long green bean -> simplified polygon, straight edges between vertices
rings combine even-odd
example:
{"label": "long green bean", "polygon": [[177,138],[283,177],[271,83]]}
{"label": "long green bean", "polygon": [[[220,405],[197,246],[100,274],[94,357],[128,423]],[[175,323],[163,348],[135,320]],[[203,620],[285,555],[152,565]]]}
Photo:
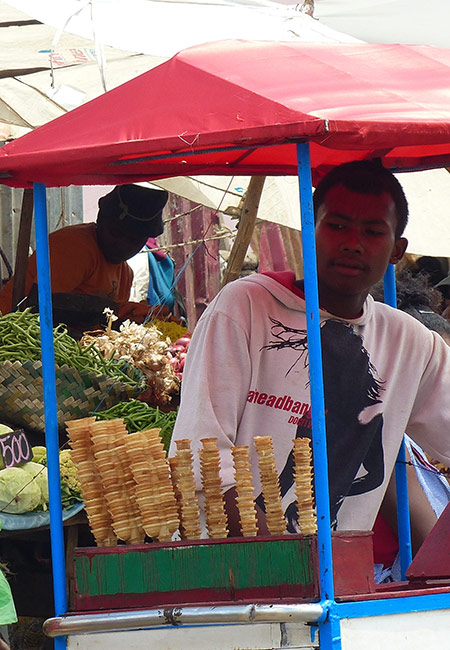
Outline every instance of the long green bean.
{"label": "long green bean", "polygon": [[[82,372],[91,372],[97,374],[102,374],[133,386],[139,385],[142,381],[142,375],[133,371],[132,366],[123,361],[119,361],[112,359],[104,359],[99,350],[92,344],[84,348],[74,339],[68,335],[66,326],[60,324],[54,328],[54,345],[55,363],[59,366],[66,365]],[[23,362],[41,360],[39,316],[27,309],[22,312],[13,312],[0,317],[0,363],[9,360]]]}
{"label": "long green bean", "polygon": [[130,434],[152,428],[161,428],[160,435],[166,451],[168,450],[174,427],[177,415],[177,411],[162,412],[158,407],[154,408],[144,402],[133,399],[126,402],[119,402],[110,408],[106,410],[93,413],[97,420],[109,420],[119,418],[123,418],[124,422]]}

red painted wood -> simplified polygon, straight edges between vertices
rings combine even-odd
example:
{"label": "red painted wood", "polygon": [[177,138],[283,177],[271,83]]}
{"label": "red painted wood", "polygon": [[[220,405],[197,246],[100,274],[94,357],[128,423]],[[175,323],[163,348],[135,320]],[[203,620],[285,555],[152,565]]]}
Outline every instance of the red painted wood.
{"label": "red painted wood", "polygon": [[282,271],[291,270],[287,257],[283,240],[278,224],[272,223],[267,221],[262,224],[259,243],[260,251],[258,272],[275,271]]}
{"label": "red painted wood", "polygon": [[[198,248],[179,280],[177,286],[180,293],[186,302],[188,325],[191,331],[206,307],[216,295],[220,287],[219,240],[207,241]],[[185,244],[170,249],[170,253],[174,260],[176,275],[181,270],[196,248],[197,244],[186,245],[186,242],[201,240],[214,235],[214,226],[220,224],[216,212],[171,193],[169,203],[170,215],[172,220],[164,235],[166,244]],[[184,215],[177,219],[173,219],[176,215]]]}
{"label": "red painted wood", "polygon": [[425,581],[431,579],[446,579],[450,581],[450,502],[441,515],[426,539],[418,551],[406,573],[407,578],[412,581]]}
{"label": "red painted wood", "polygon": [[332,533],[333,567],[336,596],[350,594],[364,594],[374,592],[375,588],[373,566],[373,549],[371,532],[366,533],[358,531],[353,533],[349,532]]}
{"label": "red painted wood", "polygon": [[[302,585],[279,584],[268,587],[258,587],[239,589],[202,589],[180,590],[176,592],[153,592],[134,594],[114,594],[92,595],[88,593],[81,593],[76,588],[74,610],[82,611],[163,606],[200,603],[254,601],[275,602],[292,598],[297,602],[315,600],[319,595],[319,572],[317,548],[317,536],[311,539],[311,561],[313,572],[313,578],[310,584]],[[337,596],[370,594],[374,592],[372,537],[370,532],[356,532],[352,533],[333,533],[332,537],[334,566],[335,588]],[[99,555],[121,555],[135,551],[149,553],[162,548],[171,548],[175,554],[177,548],[189,546],[243,543],[250,544],[255,542],[255,538],[231,538],[227,540],[212,540],[184,541],[167,544],[160,543],[106,548],[91,547],[75,549],[75,556],[93,558]],[[291,539],[302,539],[302,535],[293,535],[288,538],[282,536],[266,538],[266,542]],[[265,538],[256,538],[259,543]]]}
{"label": "red painted wood", "polygon": [[236,590],[231,598],[229,590],[225,589],[222,591],[210,589],[192,590],[183,590],[168,593],[160,592],[150,592],[143,594],[121,594],[92,596],[89,594],[76,596],[74,609],[79,612],[97,610],[129,608],[149,608],[163,606],[167,607],[185,605],[202,604],[214,602],[218,603],[255,602],[279,602],[291,598],[297,602],[303,601],[308,602],[315,599],[317,594],[312,584],[305,587],[298,585],[282,585],[275,587],[261,587],[256,591],[252,589]]}

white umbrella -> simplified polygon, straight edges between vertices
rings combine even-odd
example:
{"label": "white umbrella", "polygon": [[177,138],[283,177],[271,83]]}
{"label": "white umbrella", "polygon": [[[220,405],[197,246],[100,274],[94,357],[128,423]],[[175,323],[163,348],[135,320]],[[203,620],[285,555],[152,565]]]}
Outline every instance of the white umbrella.
{"label": "white umbrella", "polygon": [[337,30],[343,31],[367,42],[380,43],[396,43],[432,45],[442,47],[450,47],[450,35],[448,27],[450,22],[450,3],[446,0],[434,0],[430,1],[418,0],[315,0],[314,16],[322,26],[327,26]]}
{"label": "white umbrella", "polygon": [[[403,6],[400,0],[359,0],[358,4],[334,0],[316,0],[315,19],[296,10],[294,5],[284,6],[268,0],[241,2],[237,0],[214,0],[189,2],[142,0],[61,0],[8,0],[8,4],[52,26],[35,26],[52,31],[46,36],[46,43],[57,40],[59,54],[69,56],[71,36],[65,33],[57,39],[55,29],[71,32],[79,37],[96,38],[116,49],[106,48],[109,75],[116,86],[163,60],[146,56],[120,56],[116,50],[125,46],[132,50],[167,56],[188,45],[217,38],[277,38],[319,41],[354,41],[354,37],[330,28],[323,23],[331,16],[346,18],[339,23],[340,29],[350,31],[358,16],[389,14],[391,20]],[[410,240],[409,251],[418,255],[448,256],[449,227],[443,213],[448,202],[443,198],[449,194],[449,176],[445,170],[400,175],[410,203],[411,217],[406,234]],[[166,179],[157,183],[167,190],[206,206],[224,211],[230,206],[237,206],[247,187],[249,178],[197,177]],[[299,229],[299,207],[297,182],[295,178],[267,178],[258,213],[259,218]],[[14,123],[15,115],[34,125],[38,124],[38,118],[30,117],[30,112],[37,111],[37,106],[27,95],[36,91],[45,98],[50,75],[47,70],[27,75],[25,84],[20,80],[21,88],[10,84],[17,79],[0,80],[0,98],[8,100],[0,104],[0,120],[3,113]],[[76,66],[65,66],[56,71],[58,89],[79,89],[83,93],[82,102],[94,97],[102,92],[96,61]],[[429,17],[416,0],[407,0],[411,11]],[[50,110],[63,112],[67,110],[54,101]],[[406,34],[396,24],[397,41]],[[438,0],[443,12],[450,13],[450,8]],[[36,52],[39,48],[34,47],[33,64],[37,66]],[[369,20],[369,28],[375,28],[376,21]],[[333,21],[330,25],[337,29],[338,23]],[[374,40],[358,32],[359,37]],[[425,30],[428,18],[421,24]],[[14,90],[19,101],[14,103]],[[27,56],[25,49],[19,56]]]}
{"label": "white umbrella", "polygon": [[284,6],[270,0],[178,0],[126,0],[27,0],[7,0],[10,5],[57,29],[100,42],[120,49],[131,50],[146,54],[169,57],[182,49],[204,42],[227,39],[266,40],[288,41],[292,40],[338,42],[354,42],[355,38],[334,31],[298,10],[298,5]]}
{"label": "white umbrella", "polygon": [[[450,197],[450,175],[446,169],[398,174],[397,177],[403,187],[409,203],[410,216],[405,235],[409,240],[408,253],[440,257],[447,257],[450,252],[450,222],[447,217],[448,201],[446,197]],[[231,206],[237,206],[245,191],[249,181],[248,177],[195,177],[166,179],[154,184],[193,201],[214,209],[224,211]],[[298,180],[294,177],[267,177],[258,212],[258,218],[300,230]]]}
{"label": "white umbrella", "polygon": [[103,58],[107,65],[107,70],[99,70],[96,51],[91,40],[71,34],[62,34],[57,37],[57,29],[31,20],[29,16],[0,1],[1,46],[0,54],[0,139],[12,139],[63,114],[72,108],[101,94],[105,86],[110,89],[146,71],[165,60],[161,57],[137,54],[133,51],[125,51],[107,46],[103,50]]}

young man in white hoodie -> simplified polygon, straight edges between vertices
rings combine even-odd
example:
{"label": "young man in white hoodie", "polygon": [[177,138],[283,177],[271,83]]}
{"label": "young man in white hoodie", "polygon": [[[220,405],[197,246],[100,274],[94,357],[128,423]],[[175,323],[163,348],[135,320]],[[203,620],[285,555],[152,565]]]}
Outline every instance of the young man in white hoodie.
{"label": "young man in white hoodie", "polygon": [[[382,278],[389,263],[396,264],[403,256],[408,242],[402,236],[408,217],[407,202],[399,181],[376,161],[359,161],[335,167],[316,187],[314,200],[329,472],[331,518],[333,528],[343,530],[371,530],[379,508],[405,431],[434,457],[450,465],[450,351],[441,338],[408,315],[372,300],[368,290]],[[288,531],[297,531],[293,473],[292,442],[295,437],[311,437],[307,339],[303,283],[290,272],[252,275],[225,286],[201,317],[193,336],[183,376],[181,405],[170,453],[174,453],[176,439],[191,438],[194,451],[200,447],[200,438],[217,437],[221,455],[222,475],[231,534],[239,534],[231,450],[232,445],[248,445],[250,449],[260,532],[266,532],[264,509],[253,437],[272,435]]]}

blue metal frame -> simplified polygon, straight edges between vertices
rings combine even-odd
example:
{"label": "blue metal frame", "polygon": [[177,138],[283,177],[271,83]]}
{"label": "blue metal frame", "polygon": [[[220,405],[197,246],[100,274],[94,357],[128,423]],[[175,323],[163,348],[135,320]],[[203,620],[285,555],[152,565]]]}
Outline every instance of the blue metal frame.
{"label": "blue metal frame", "polygon": [[[305,275],[305,289],[311,399],[313,451],[315,471],[315,488],[318,522],[318,544],[320,579],[320,599],[326,615],[319,622],[320,644],[321,650],[341,650],[340,619],[429,610],[450,609],[450,593],[435,594],[346,603],[335,603],[334,591],[326,440],[318,294],[310,157],[308,143],[298,143],[297,152],[304,265],[308,271]],[[67,608],[62,510],[59,473],[57,407],[54,368],[53,330],[45,185],[34,183],[38,280],[41,327],[41,338],[49,482],[53,581],[55,596],[55,612],[57,616],[65,613]],[[395,285],[393,281],[393,270],[389,269],[386,287],[389,303],[395,302]],[[66,637],[55,637],[55,649],[60,650],[66,647]]]}
{"label": "blue metal frame", "polygon": [[[41,345],[46,444],[48,471],[50,527],[55,614],[59,615],[67,612],[67,601],[65,571],[64,543],[59,463],[59,445],[58,432],[54,351],[51,289],[46,196],[46,185],[34,183],[34,199],[37,271],[41,338]],[[61,650],[66,647],[65,637],[55,639],[54,647]]]}
{"label": "blue metal frame", "polygon": [[[318,539],[320,582],[320,602],[326,613],[319,623],[320,650],[341,650],[340,618],[349,618],[450,608],[450,593],[404,597],[347,603],[336,603],[334,597],[327,458],[323,381],[321,359],[320,324],[313,207],[309,143],[299,143],[297,147],[297,153],[302,231],[302,242],[305,273],[305,293],[311,394],[312,431],[315,475],[315,489],[318,523]],[[402,459],[402,450],[405,454],[402,444],[396,468],[396,476],[402,575],[411,562],[411,545],[409,519],[409,509],[406,478],[406,466]],[[385,301],[392,306],[396,306],[395,277],[394,268],[391,264],[385,274]]]}
{"label": "blue metal frame", "polygon": [[360,601],[341,603],[333,603],[333,609],[340,618],[357,618],[392,614],[449,609],[450,607],[450,593],[439,593],[437,594],[404,596],[396,598],[389,598]]}
{"label": "blue metal frame", "polygon": [[312,196],[311,167],[308,143],[298,143],[297,152],[302,232],[302,242],[304,266],[308,271],[304,276],[308,346],[312,424],[312,443],[313,449],[315,492],[318,527],[318,546],[320,581],[320,593],[321,603],[329,614],[319,624],[321,649],[327,650],[341,648],[339,619],[330,615],[331,605],[334,601],[334,586],[332,564],[331,522],[330,515],[324,396],[318,291],[313,203]]}
{"label": "blue metal frame", "polygon": [[[397,503],[398,536],[399,542],[401,575],[403,581],[406,577],[406,571],[412,560],[412,549],[407,479],[406,458],[406,449],[403,441],[399,451],[395,468],[395,475]],[[384,295],[385,303],[393,307],[397,307],[396,287],[395,278],[395,266],[389,265],[384,277]]]}

